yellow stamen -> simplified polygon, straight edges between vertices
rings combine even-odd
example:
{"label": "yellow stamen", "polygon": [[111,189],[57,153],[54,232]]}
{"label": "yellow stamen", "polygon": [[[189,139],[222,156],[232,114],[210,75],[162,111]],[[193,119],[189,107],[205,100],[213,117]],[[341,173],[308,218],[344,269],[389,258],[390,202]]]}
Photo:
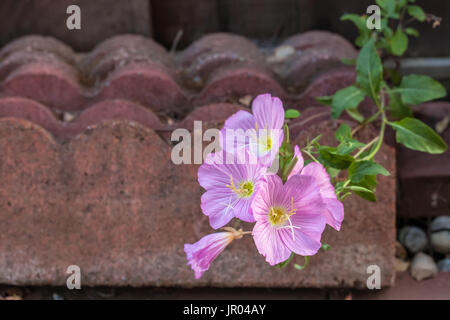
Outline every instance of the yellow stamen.
{"label": "yellow stamen", "polygon": [[270,223],[274,226],[283,226],[286,221],[288,220],[292,228],[292,223],[290,220],[290,216],[294,215],[295,214],[297,210],[293,206],[293,197],[291,197],[291,207],[289,211],[284,207],[280,206],[273,206],[269,209],[268,218]]}
{"label": "yellow stamen", "polygon": [[249,181],[243,181],[239,183],[239,188],[235,186],[232,175],[230,175],[230,185],[226,185],[226,187],[230,188],[239,198],[246,198],[250,197],[253,193],[254,189],[254,186],[253,182]]}

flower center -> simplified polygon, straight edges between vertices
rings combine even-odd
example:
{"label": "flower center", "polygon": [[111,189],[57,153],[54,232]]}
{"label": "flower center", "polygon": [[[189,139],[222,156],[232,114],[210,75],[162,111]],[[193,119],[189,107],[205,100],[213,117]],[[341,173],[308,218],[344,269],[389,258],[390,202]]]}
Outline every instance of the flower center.
{"label": "flower center", "polygon": [[267,137],[266,142],[265,140],[265,144],[263,140],[263,146],[265,150],[266,151],[267,151],[271,150],[272,146],[272,141],[271,137]]}
{"label": "flower center", "polygon": [[230,185],[226,186],[231,189],[239,198],[247,198],[251,196],[253,194],[254,190],[254,183],[251,181],[243,181],[238,184],[239,187],[236,187],[233,181],[233,178],[231,174],[230,177]]}
{"label": "flower center", "polygon": [[288,212],[288,210],[286,207],[280,206],[274,206],[270,207],[268,214],[268,220],[272,226],[280,227],[284,226],[285,223],[287,220],[292,227],[292,224],[290,220],[290,216],[294,215],[298,209],[294,209],[293,204],[293,198],[291,198],[291,208]]}
{"label": "flower center", "polygon": [[274,206],[270,208],[268,215],[268,219],[272,226],[277,226],[281,225],[288,219],[288,215],[286,209],[283,207],[281,207]]}

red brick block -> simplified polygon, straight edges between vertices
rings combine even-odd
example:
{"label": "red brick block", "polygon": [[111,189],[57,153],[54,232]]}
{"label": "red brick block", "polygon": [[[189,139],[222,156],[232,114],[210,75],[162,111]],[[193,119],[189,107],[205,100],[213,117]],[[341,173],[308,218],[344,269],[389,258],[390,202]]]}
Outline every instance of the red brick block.
{"label": "red brick block", "polygon": [[[258,253],[250,236],[237,241],[219,256],[201,280],[196,281],[183,253],[183,244],[194,242],[211,231],[207,218],[201,214],[200,203],[201,189],[196,179],[198,166],[190,165],[175,166],[170,159],[170,146],[151,130],[136,123],[125,121],[107,121],[89,128],[66,144],[59,144],[43,129],[24,120],[3,118],[0,122],[0,178],[3,182],[0,188],[0,216],[3,222],[0,226],[0,282],[19,285],[65,285],[67,266],[75,264],[81,267],[83,286],[171,286],[272,287],[365,287],[367,265],[376,264],[381,267],[382,287],[392,284],[395,235],[394,227],[395,183],[392,177],[384,178],[378,191],[379,201],[375,206],[353,198],[346,201],[346,218],[340,233],[327,229],[324,239],[333,249],[313,257],[308,268],[302,272],[292,269],[292,264],[285,269],[271,268]],[[330,123],[326,121],[309,128],[293,140],[298,142],[319,132],[323,134],[325,140],[332,138]],[[379,161],[395,176],[395,161],[392,148],[386,147],[381,150]],[[367,140],[377,133],[363,131]],[[302,258],[296,258],[295,262],[302,263]]]}
{"label": "red brick block", "polygon": [[316,99],[317,97],[333,95],[338,90],[354,84],[356,79],[356,74],[353,68],[342,67],[333,69],[316,77],[302,93],[294,98],[293,99],[295,104],[300,108],[312,107],[321,105]]}
{"label": "red brick block", "polygon": [[192,98],[193,105],[202,105],[213,102],[232,101],[236,101],[245,96],[249,95],[254,97],[262,93],[269,93],[282,99],[287,96],[284,90],[273,78],[270,74],[259,68],[241,67],[235,69],[233,68],[228,70],[224,69],[218,70],[214,76],[200,93]]}
{"label": "red brick block", "polygon": [[0,51],[0,57],[3,59],[14,53],[23,51],[33,53],[52,53],[58,56],[64,60],[70,63],[74,63],[76,59],[75,58],[75,54],[71,47],[60,41],[52,37],[48,37],[37,35],[29,35],[14,40],[9,43],[3,47]]}
{"label": "red brick block", "polygon": [[327,31],[315,30],[303,32],[290,37],[283,41],[282,45],[286,45],[294,47],[297,50],[303,50],[314,47],[320,47],[326,45],[333,47],[344,47],[350,52],[354,49],[353,45],[347,40],[343,37],[338,34],[332,33]]}
{"label": "red brick block", "polygon": [[3,82],[1,88],[1,92],[3,96],[19,96],[29,98],[35,100],[56,110],[80,110],[86,107],[83,89],[79,83],[79,74],[76,69],[66,64],[55,62],[49,63],[31,63],[23,65],[10,74]]}
{"label": "red brick block", "polygon": [[190,109],[186,95],[174,80],[169,74],[157,68],[148,65],[136,64],[132,63],[124,67],[117,70],[109,75],[102,83],[98,93],[93,100],[97,102],[109,99],[125,99],[142,104],[155,112],[168,114],[185,112]]}
{"label": "red brick block", "polygon": [[64,122],[58,119],[47,107],[32,100],[16,97],[0,98],[0,118],[15,118],[27,120],[44,128],[51,133],[59,141],[65,141],[70,140],[90,127],[106,120],[125,120],[138,122],[154,130],[163,130],[165,127],[153,112],[137,104],[123,100],[109,100],[98,103],[77,115],[73,121],[69,122]]}
{"label": "red brick block", "polygon": [[357,52],[350,43],[341,37],[327,32],[315,31],[311,31],[291,37],[285,41],[278,47],[274,49],[274,53],[269,58],[273,69],[282,80],[286,88],[293,93],[299,93],[303,91],[314,78],[325,72],[335,68],[344,66],[341,61],[345,58],[350,59],[356,58]]}
{"label": "red brick block", "polygon": [[55,39],[38,36],[30,36],[11,42],[0,51],[0,96],[21,96],[40,102],[55,111],[81,111],[98,102],[113,99],[124,99],[141,104],[159,114],[176,118],[182,118],[197,106],[220,102],[235,102],[244,96],[254,96],[266,92],[283,98],[287,107],[303,108],[316,105],[314,96],[330,94],[352,81],[355,75],[341,66],[340,58],[352,56],[355,52],[351,45],[340,37],[329,33],[313,31],[287,39],[285,45],[293,47],[294,53],[281,62],[273,64],[270,58],[272,53],[261,49],[244,37],[225,33],[212,34],[202,38],[177,55],[170,54],[161,46],[150,39],[136,35],[122,35],[113,37],[99,44],[95,49],[85,54],[77,54],[69,47]]}
{"label": "red brick block", "polygon": [[[198,89],[204,86],[220,69],[234,67],[256,67],[265,68],[265,59],[264,55],[257,46],[244,37],[236,35],[224,33],[215,33],[203,37],[192,44],[180,54],[180,60],[183,71],[183,75],[188,86],[190,86],[194,89]],[[270,72],[267,67],[265,72]]]}
{"label": "red brick block", "polygon": [[153,67],[159,68],[168,73],[176,80],[177,75],[174,60],[163,47],[151,39],[136,35],[119,35],[102,42],[91,51],[80,59],[79,67],[91,82],[97,83],[102,81],[107,78],[109,74],[131,63],[138,64],[149,65]]}

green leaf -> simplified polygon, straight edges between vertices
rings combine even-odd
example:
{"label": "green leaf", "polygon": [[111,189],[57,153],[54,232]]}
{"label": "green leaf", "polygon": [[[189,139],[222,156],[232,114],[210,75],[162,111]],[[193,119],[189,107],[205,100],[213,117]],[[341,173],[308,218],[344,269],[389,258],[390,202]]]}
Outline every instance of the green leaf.
{"label": "green leaf", "polygon": [[351,129],[347,124],[343,123],[342,123],[335,133],[335,138],[336,136],[337,141],[342,142],[352,138]]}
{"label": "green leaf", "polygon": [[390,174],[385,168],[378,164],[372,161],[366,160],[356,161],[351,164],[348,170],[348,174],[351,181],[354,182],[359,183],[365,176],[370,175],[374,175],[381,174],[387,176]]}
{"label": "green leaf", "polygon": [[377,199],[374,192],[368,189],[362,187],[354,186],[349,186],[348,188],[354,192],[355,194],[364,199],[372,202],[376,202]]}
{"label": "green leaf", "polygon": [[[341,170],[330,167],[327,167],[326,170],[332,180],[334,178],[339,174],[340,171]],[[305,165],[306,167],[306,162]]]}
{"label": "green leaf", "polygon": [[371,190],[360,186],[351,185],[346,187],[346,189],[353,191],[356,191],[369,193],[373,193],[373,191]]}
{"label": "green leaf", "polygon": [[399,56],[403,55],[406,50],[408,46],[408,38],[400,27],[398,27],[394,35],[390,40],[390,48],[393,55]]}
{"label": "green leaf", "polygon": [[292,252],[288,259],[283,262],[280,263],[275,265],[274,267],[279,269],[283,268],[289,264],[289,263],[293,258],[295,254],[293,253],[295,252]]}
{"label": "green leaf", "polygon": [[306,268],[308,264],[310,257],[308,256],[304,256],[304,260],[305,259],[304,265],[301,266],[297,264],[294,264],[294,267],[298,270],[302,270]]}
{"label": "green leaf", "polygon": [[322,244],[321,249],[324,251],[328,251],[331,247],[329,244],[323,243]]}
{"label": "green leaf", "polygon": [[413,117],[413,114],[410,107],[406,105],[402,102],[399,94],[391,91],[388,91],[389,101],[388,109],[391,116],[396,119],[401,119],[407,117]]}
{"label": "green leaf", "polygon": [[402,101],[406,104],[415,105],[428,101],[441,98],[446,96],[446,89],[437,81],[428,76],[418,75],[412,75],[404,76],[399,87],[391,91],[400,92]]}
{"label": "green leaf", "polygon": [[382,28],[384,36],[384,37],[389,39],[394,36],[394,32],[393,32],[392,28],[388,27],[390,26],[386,26]]}
{"label": "green leaf", "polygon": [[345,15],[341,16],[341,21],[349,21],[353,22],[358,29],[360,34],[355,41],[355,44],[360,47],[364,46],[364,45],[368,40],[369,42],[371,31],[367,28],[366,23],[366,17],[355,14],[343,14]]}
{"label": "green leaf", "polygon": [[389,18],[394,18],[398,19],[399,18],[399,14],[396,11],[396,0],[376,0],[376,2],[381,8],[385,10]]}
{"label": "green leaf", "polygon": [[446,151],[447,145],[442,138],[429,127],[418,119],[410,118],[408,117],[396,122],[389,122],[389,125],[395,129],[397,142],[402,144],[408,148],[419,151],[426,152],[432,154],[440,154]]}
{"label": "green leaf", "polygon": [[352,182],[351,185],[357,186],[361,186],[365,188],[370,190],[375,191],[377,184],[377,176],[375,175],[367,175],[358,183]]}
{"label": "green leaf", "polygon": [[404,30],[406,34],[411,35],[409,36],[419,37],[420,35],[419,31],[417,29],[409,27]]}
{"label": "green leaf", "polygon": [[425,21],[426,17],[425,13],[422,8],[416,5],[411,5],[407,7],[408,14],[416,19],[421,22]]}
{"label": "green leaf", "polygon": [[364,116],[359,112],[357,108],[353,109],[346,109],[347,114],[352,118],[358,122],[361,123],[364,121]]}
{"label": "green leaf", "polygon": [[331,105],[333,97],[334,96],[320,96],[322,97],[317,97],[315,98],[320,104],[325,105]]}
{"label": "green leaf", "polygon": [[354,139],[349,139],[349,140],[341,142],[336,148],[336,152],[343,155],[349,154],[351,153],[358,148],[360,148],[366,145]]}
{"label": "green leaf", "polygon": [[364,45],[364,46],[361,50],[357,60],[356,70],[357,72],[357,77],[356,81],[360,86],[372,99],[377,100],[377,96],[379,92],[383,74],[383,69],[382,65],[381,60],[377,52],[374,44],[374,40],[372,39]]}
{"label": "green leaf", "polygon": [[319,148],[320,160],[322,161],[327,165],[337,169],[345,169],[349,167],[354,160],[353,156],[347,155],[342,155],[336,152],[334,148],[326,146],[322,146]]}
{"label": "green leaf", "polygon": [[300,112],[298,110],[294,109],[287,109],[285,112],[285,118],[288,119],[294,119],[299,117],[300,116]]}
{"label": "green leaf", "polygon": [[357,107],[365,97],[364,92],[354,86],[350,86],[336,92],[333,96],[331,107],[331,114],[334,119],[338,118],[345,109],[353,109]]}

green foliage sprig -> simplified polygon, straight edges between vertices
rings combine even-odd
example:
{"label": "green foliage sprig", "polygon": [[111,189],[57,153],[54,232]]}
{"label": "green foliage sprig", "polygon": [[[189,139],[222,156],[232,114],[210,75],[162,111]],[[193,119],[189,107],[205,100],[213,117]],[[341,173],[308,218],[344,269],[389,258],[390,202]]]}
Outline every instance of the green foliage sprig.
{"label": "green foliage sprig", "polygon": [[[435,154],[443,153],[448,146],[434,130],[413,116],[412,108],[419,104],[446,96],[446,90],[439,82],[427,76],[415,74],[401,77],[397,70],[386,68],[383,62],[394,57],[402,56],[408,48],[408,36],[419,36],[418,31],[408,25],[415,21],[441,21],[436,16],[425,14],[422,8],[414,4],[415,0],[377,0],[376,2],[381,9],[381,30],[369,30],[366,25],[367,16],[348,14],[341,17],[343,21],[353,21],[360,33],[355,42],[361,49],[356,61],[351,62],[355,67],[357,75],[355,83],[338,91],[332,96],[316,98],[321,104],[330,105],[332,117],[337,120],[344,111],[358,122],[359,126],[352,130],[348,125],[342,124],[336,132],[336,138],[339,143],[337,147],[319,145],[320,136],[312,140],[301,150],[313,161],[320,162],[326,167],[335,186],[336,193],[341,200],[353,193],[369,201],[376,201],[375,193],[378,175],[390,175],[387,170],[373,160],[382,145],[387,125],[395,130],[397,142],[410,149]],[[372,122],[378,123],[380,128],[378,136],[368,143],[362,143],[354,138],[355,133],[363,127]],[[358,110],[359,104],[368,97],[377,107],[377,111],[366,119]],[[337,179],[338,174],[344,170],[348,171],[345,179]]]}

